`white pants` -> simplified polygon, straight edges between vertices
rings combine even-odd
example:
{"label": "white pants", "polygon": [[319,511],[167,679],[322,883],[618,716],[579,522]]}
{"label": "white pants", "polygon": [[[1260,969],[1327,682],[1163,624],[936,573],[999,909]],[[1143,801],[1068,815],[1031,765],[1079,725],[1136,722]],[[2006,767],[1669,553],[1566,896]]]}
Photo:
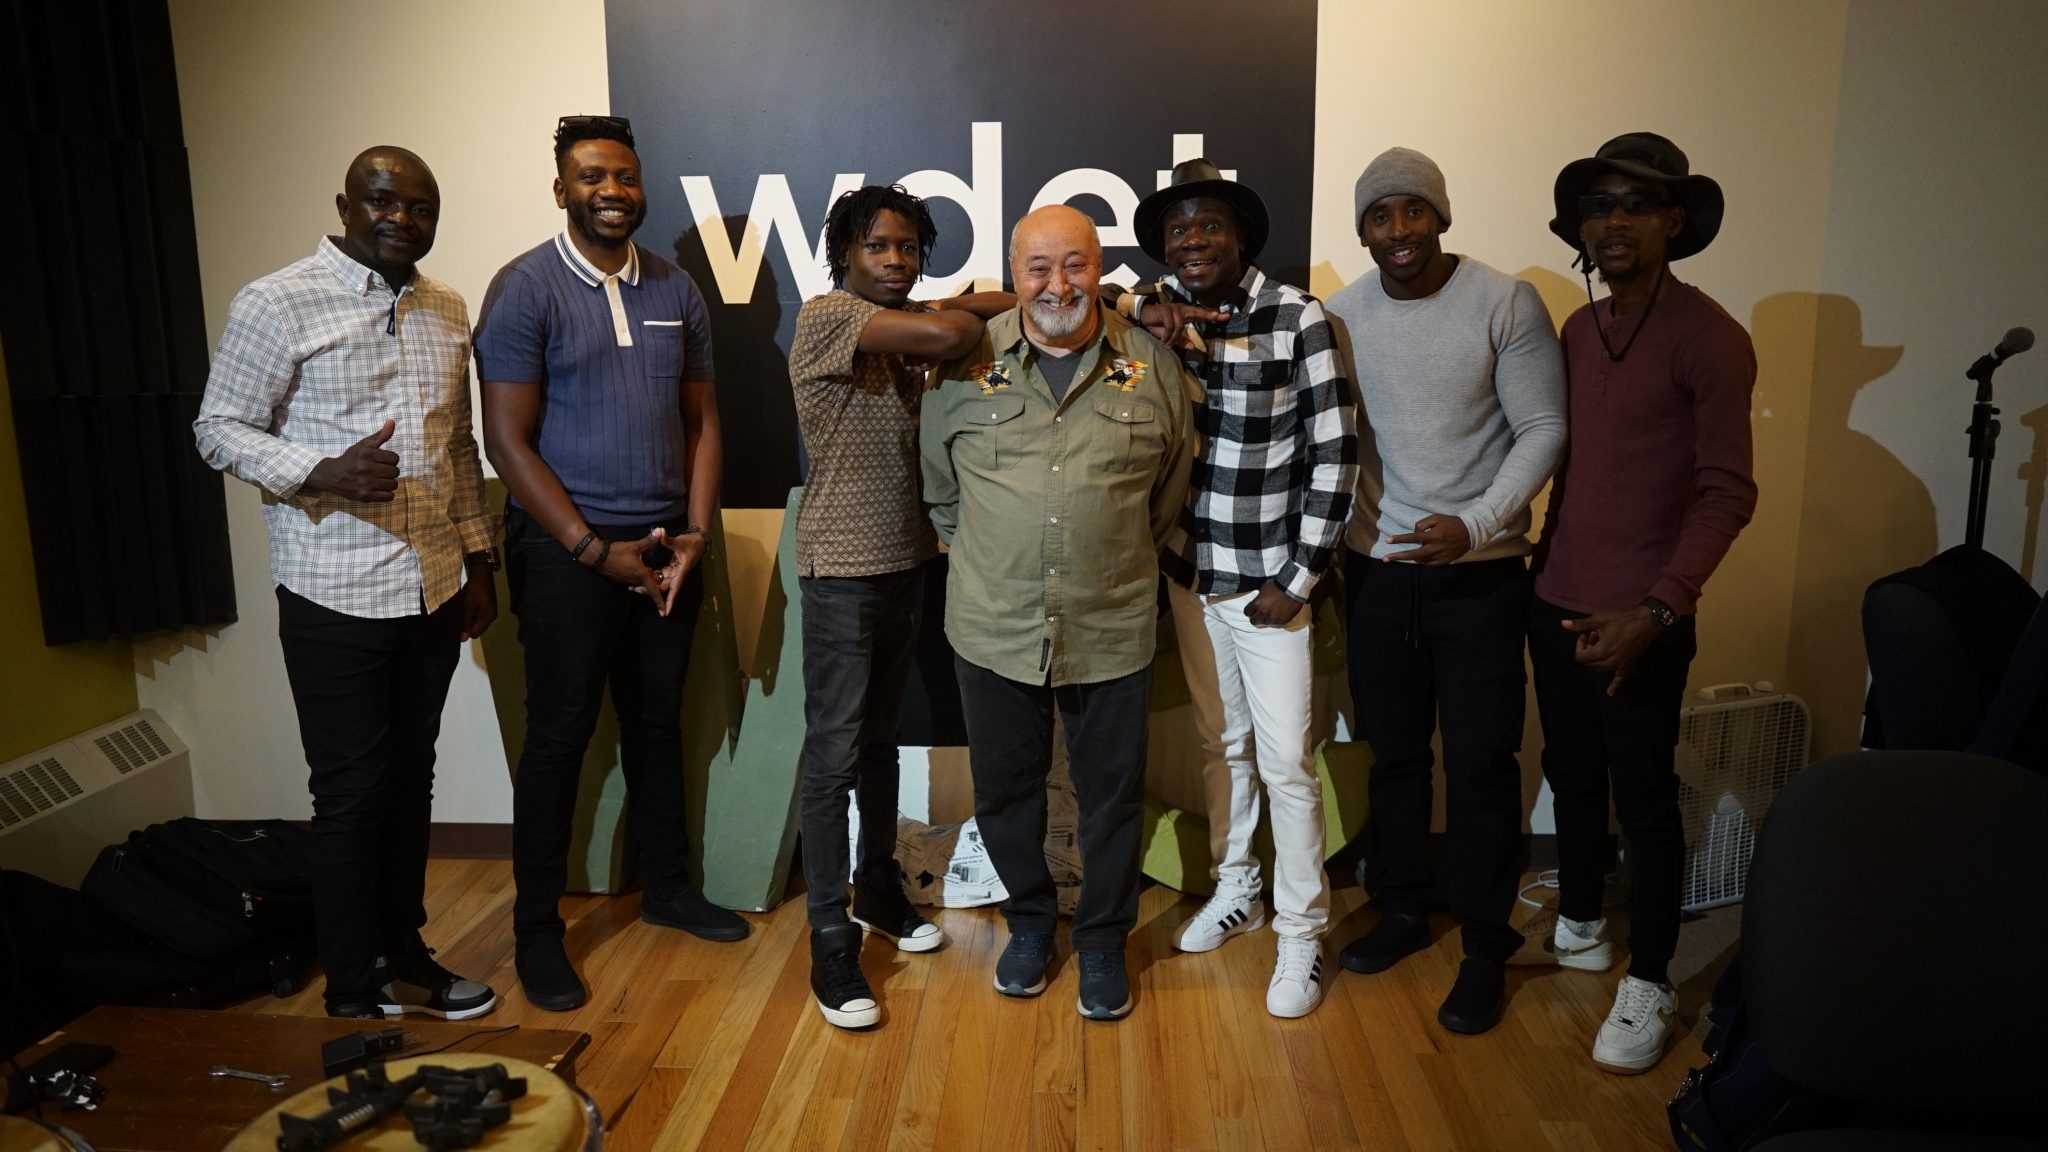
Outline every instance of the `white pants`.
{"label": "white pants", "polygon": [[1265,784],[1274,844],[1274,928],[1281,935],[1315,939],[1327,930],[1329,893],[1324,867],[1324,813],[1310,732],[1312,700],[1312,611],[1305,605],[1285,628],[1254,627],[1244,613],[1257,592],[1205,597],[1169,581],[1169,592],[1183,666],[1204,751],[1203,773],[1210,826],[1211,873],[1219,892],[1257,897],[1261,889],[1260,866],[1251,849],[1260,813],[1259,779]]}

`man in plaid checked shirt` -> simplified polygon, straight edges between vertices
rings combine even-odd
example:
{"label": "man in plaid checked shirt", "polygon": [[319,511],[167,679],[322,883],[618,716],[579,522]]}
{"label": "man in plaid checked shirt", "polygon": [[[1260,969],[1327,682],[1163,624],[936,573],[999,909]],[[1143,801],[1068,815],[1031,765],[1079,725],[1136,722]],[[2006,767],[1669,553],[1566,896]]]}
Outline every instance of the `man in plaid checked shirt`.
{"label": "man in plaid checked shirt", "polygon": [[403,149],[382,146],[357,156],[335,201],[345,235],[324,237],[313,255],[247,285],[232,302],[195,426],[197,448],[208,463],[262,489],[283,652],[311,776],[315,918],[328,1014],[356,1018],[419,1011],[455,1020],[481,1015],[496,1005],[493,990],[438,966],[420,938],[435,748],[441,713],[463,641],[480,635],[496,616],[493,534],[469,412],[467,307],[457,292],[415,270],[434,242],[440,204],[437,184],[423,160]]}
{"label": "man in plaid checked shirt", "polygon": [[1121,299],[1121,309],[1173,344],[1205,392],[1195,414],[1201,442],[1181,531],[1163,555],[1181,655],[1202,739],[1215,895],[1182,928],[1175,942],[1183,951],[1206,951],[1263,924],[1260,866],[1250,849],[1261,806],[1256,781],[1264,781],[1273,826],[1276,959],[1266,1004],[1274,1016],[1303,1017],[1322,999],[1320,940],[1329,925],[1321,792],[1312,743],[1312,591],[1330,567],[1346,521],[1357,471],[1357,441],[1352,393],[1319,302],[1253,266],[1270,230],[1265,206],[1256,193],[1199,158],[1176,166],[1169,186],[1142,201],[1134,217],[1139,244],[1171,274]]}

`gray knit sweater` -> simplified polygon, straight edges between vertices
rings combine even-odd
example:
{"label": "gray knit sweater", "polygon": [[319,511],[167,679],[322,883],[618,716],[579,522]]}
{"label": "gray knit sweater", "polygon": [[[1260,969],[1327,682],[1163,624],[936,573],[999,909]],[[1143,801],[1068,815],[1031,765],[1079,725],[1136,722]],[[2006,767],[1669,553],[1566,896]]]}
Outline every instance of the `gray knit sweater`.
{"label": "gray knit sweater", "polygon": [[1415,546],[1387,544],[1387,537],[1410,532],[1417,521],[1431,514],[1457,515],[1474,543],[1464,562],[1528,554],[1531,502],[1559,464],[1567,435],[1563,361],[1550,319],[1534,287],[1469,257],[1463,257],[1442,290],[1420,301],[1387,297],[1375,268],[1332,296],[1325,307],[1361,398],[1358,490],[1345,536],[1350,548],[1380,558]]}

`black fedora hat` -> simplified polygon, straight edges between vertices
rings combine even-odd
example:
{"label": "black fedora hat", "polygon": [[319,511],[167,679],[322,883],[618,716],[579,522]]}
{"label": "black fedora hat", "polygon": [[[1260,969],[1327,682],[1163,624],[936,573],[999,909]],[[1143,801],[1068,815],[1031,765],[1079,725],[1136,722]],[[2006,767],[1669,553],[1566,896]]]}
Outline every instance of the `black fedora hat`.
{"label": "black fedora hat", "polygon": [[1673,262],[1703,251],[1717,235],[1724,215],[1724,198],[1719,184],[1706,176],[1690,173],[1687,157],[1671,140],[1653,133],[1639,132],[1620,135],[1603,144],[1593,157],[1573,161],[1561,170],[1554,183],[1554,216],[1548,228],[1577,252],[1581,247],[1578,199],[1601,174],[1617,173],[1661,184],[1685,211],[1685,224],[1669,244],[1666,259]]}
{"label": "black fedora hat", "polygon": [[1242,258],[1247,264],[1256,259],[1268,238],[1270,225],[1267,209],[1258,194],[1242,183],[1225,179],[1216,165],[1203,157],[1182,161],[1173,168],[1169,185],[1140,200],[1134,215],[1134,225],[1139,245],[1146,254],[1163,263],[1165,259],[1162,227],[1167,212],[1182,201],[1202,197],[1216,198],[1229,205],[1236,216],[1242,233]]}

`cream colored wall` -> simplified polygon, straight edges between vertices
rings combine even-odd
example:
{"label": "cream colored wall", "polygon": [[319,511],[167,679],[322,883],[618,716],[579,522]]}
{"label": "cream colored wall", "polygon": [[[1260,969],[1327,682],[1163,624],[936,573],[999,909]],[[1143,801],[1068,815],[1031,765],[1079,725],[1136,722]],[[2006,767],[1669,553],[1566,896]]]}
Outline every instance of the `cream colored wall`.
{"label": "cream colored wall", "polygon": [[[1756,339],[1760,370],[1753,410],[1760,501],[1757,514],[1711,582],[1700,612],[1700,649],[1692,684],[1766,680],[1786,687],[1786,635],[1794,599],[1789,558],[1798,542],[1814,329],[1811,302],[1820,285],[1845,2],[1787,4],[1771,2],[1653,4],[1608,0],[1567,5],[1470,3],[1434,6],[1423,19],[1412,8],[1375,0],[1321,6],[1311,287],[1324,296],[1371,267],[1352,221],[1352,184],[1373,155],[1396,144],[1423,150],[1445,171],[1454,222],[1444,245],[1534,282],[1559,323],[1586,300],[1583,280],[1571,269],[1572,251],[1547,231],[1553,181],[1560,167],[1626,130],[1659,131],[1684,148],[1694,168],[1720,181],[1730,208],[1715,245],[1674,270],[1720,302]],[[1537,796],[1539,737],[1532,704],[1524,755],[1527,792]],[[1532,826],[1548,831],[1547,805],[1536,799]]]}
{"label": "cream colored wall", "polygon": [[[455,286],[476,309],[496,268],[561,227],[552,198],[551,133],[558,114],[609,110],[602,0],[498,0],[451,3],[366,0],[346,5],[172,0],[170,5],[210,337],[217,339],[232,295],[248,281],[311,253],[321,235],[339,230],[333,204],[348,162],[364,147],[389,143],[411,148],[434,168],[443,196],[443,220],[424,271]],[[279,650],[258,498],[251,486],[229,480],[229,510],[240,621],[216,632],[153,638],[135,647],[140,703],[157,708],[192,748],[198,809],[216,817],[290,816],[308,812],[304,762]],[[479,646],[473,643],[452,687],[440,740],[435,819],[500,823],[511,818],[507,772]]]}

